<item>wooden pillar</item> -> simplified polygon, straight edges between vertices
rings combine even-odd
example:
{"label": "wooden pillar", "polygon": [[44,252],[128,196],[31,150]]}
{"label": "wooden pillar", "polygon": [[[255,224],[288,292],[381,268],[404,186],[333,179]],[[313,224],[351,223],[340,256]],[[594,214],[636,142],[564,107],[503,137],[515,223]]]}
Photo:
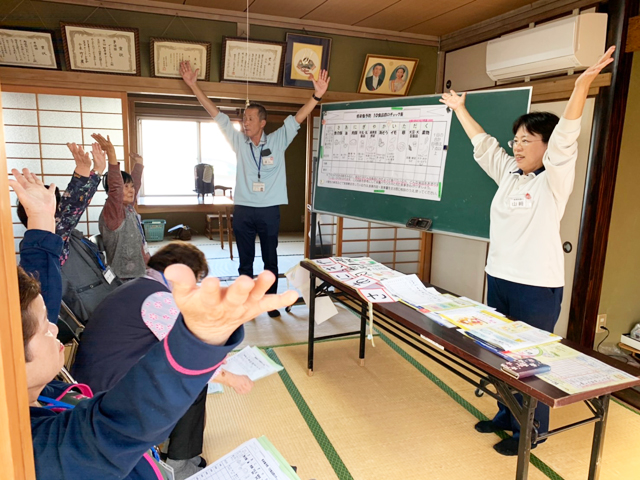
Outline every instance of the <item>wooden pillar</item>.
{"label": "wooden pillar", "polygon": [[633,53],[625,53],[625,49],[629,18],[638,13],[638,0],[611,0],[604,6],[609,16],[608,23],[607,46],[616,44],[615,60],[612,67],[612,81],[609,87],[602,88],[596,99],[582,217],[572,295],[567,337],[587,348],[592,348],[595,336],[595,330],[601,292],[619,156],[631,71]]}
{"label": "wooden pillar", "polygon": [[8,183],[4,128],[2,120],[2,103],[0,99],[0,186],[0,314],[2,328],[0,328],[0,465],[2,465],[2,478],[24,480],[35,478],[28,400],[19,298],[14,241],[11,214],[11,206]]}

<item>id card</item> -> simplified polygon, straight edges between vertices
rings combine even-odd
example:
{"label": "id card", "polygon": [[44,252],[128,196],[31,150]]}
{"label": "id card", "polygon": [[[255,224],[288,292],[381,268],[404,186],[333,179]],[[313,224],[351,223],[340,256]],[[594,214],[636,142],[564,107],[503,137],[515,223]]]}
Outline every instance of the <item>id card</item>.
{"label": "id card", "polygon": [[265,190],[265,183],[259,182],[254,182],[253,185],[253,192],[264,192]]}
{"label": "id card", "polygon": [[115,275],[111,267],[107,267],[103,272],[103,275],[108,284],[111,284],[115,278]]}
{"label": "id card", "polygon": [[267,166],[268,165],[272,165],[274,164],[274,160],[273,156],[268,156],[270,157],[263,157],[263,165]]}
{"label": "id card", "polygon": [[509,197],[509,206],[512,208],[532,208],[533,203],[529,195],[513,195]]}
{"label": "id card", "polygon": [[168,480],[175,480],[175,475],[173,467],[172,467],[164,462],[164,461],[161,460],[157,463],[159,463],[159,468],[161,469],[161,473],[163,473],[165,478]]}

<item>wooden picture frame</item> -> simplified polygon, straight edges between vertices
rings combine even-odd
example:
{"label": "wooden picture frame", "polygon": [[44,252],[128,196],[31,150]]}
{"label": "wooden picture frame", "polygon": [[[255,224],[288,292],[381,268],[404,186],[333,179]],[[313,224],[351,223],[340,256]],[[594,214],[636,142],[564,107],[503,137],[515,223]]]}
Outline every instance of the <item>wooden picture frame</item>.
{"label": "wooden picture frame", "polygon": [[57,46],[56,38],[53,31],[40,29],[8,28],[0,28],[0,65],[47,69],[61,69],[56,57]]}
{"label": "wooden picture frame", "polygon": [[286,33],[286,39],[287,45],[286,56],[284,64],[283,86],[288,87],[306,88],[313,89],[313,84],[308,78],[308,73],[313,73],[317,81],[321,70],[328,70],[329,66],[332,40],[331,38],[305,35],[290,33]]}
{"label": "wooden picture frame", "polygon": [[[245,38],[224,36],[222,44],[221,69],[221,81],[228,82],[238,82],[243,83],[247,82],[269,85],[280,85],[282,81],[282,75],[286,49],[286,43],[256,40],[246,40]],[[246,62],[248,52],[248,69]]]}
{"label": "wooden picture frame", "polygon": [[151,77],[176,78],[181,78],[179,67],[181,61],[189,61],[193,70],[199,69],[198,80],[210,81],[210,72],[211,52],[212,46],[210,42],[203,42],[150,37],[150,55]]}
{"label": "wooden picture frame", "polygon": [[67,70],[137,76],[141,76],[140,64],[139,35],[138,29],[70,23],[60,22],[66,66]]}
{"label": "wooden picture frame", "polygon": [[[358,89],[358,93],[364,93],[380,95],[397,96],[405,96],[408,92],[419,61],[417,58],[396,57],[368,54],[365,61]],[[376,83],[376,76],[372,74],[379,72]]]}

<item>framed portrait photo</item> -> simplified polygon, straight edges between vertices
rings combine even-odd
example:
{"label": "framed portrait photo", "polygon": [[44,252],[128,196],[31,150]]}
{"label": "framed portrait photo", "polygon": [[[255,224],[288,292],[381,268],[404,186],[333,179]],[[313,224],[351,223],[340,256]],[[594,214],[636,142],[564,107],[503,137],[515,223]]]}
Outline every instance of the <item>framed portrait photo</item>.
{"label": "framed portrait photo", "polygon": [[151,76],[156,77],[181,78],[179,67],[182,61],[189,61],[193,70],[199,69],[198,76],[198,80],[209,81],[210,75],[211,43],[207,42],[200,42],[159,38],[151,37],[150,42]]}
{"label": "framed portrait photo", "polygon": [[67,23],[61,22],[62,37],[67,70],[140,76],[139,34],[138,29]]}
{"label": "framed portrait photo", "polygon": [[279,85],[282,80],[282,73],[286,47],[286,43],[279,42],[248,40],[238,37],[228,37],[224,36],[222,46],[221,71],[221,81],[236,82],[248,82],[275,85]]}
{"label": "framed portrait photo", "polygon": [[287,33],[286,38],[287,45],[286,54],[284,65],[283,86],[306,88],[313,88],[313,83],[308,79],[309,73],[313,74],[316,81],[319,77],[320,71],[329,67],[331,44],[331,38],[319,37]]}
{"label": "framed portrait photo", "polygon": [[54,45],[54,37],[53,32],[44,30],[9,29],[5,28],[0,28],[0,65],[53,69],[59,68],[56,58],[56,49]]}
{"label": "framed portrait photo", "polygon": [[413,58],[382,56],[369,54],[366,58],[359,86],[358,93],[366,93],[384,95],[393,95],[404,96],[408,93],[419,59]]}

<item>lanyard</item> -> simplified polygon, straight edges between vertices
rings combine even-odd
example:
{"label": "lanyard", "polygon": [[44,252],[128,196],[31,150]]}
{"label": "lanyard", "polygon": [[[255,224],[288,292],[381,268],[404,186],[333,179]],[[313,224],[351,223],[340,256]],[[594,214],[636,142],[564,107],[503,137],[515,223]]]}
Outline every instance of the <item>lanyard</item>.
{"label": "lanyard", "polygon": [[146,244],[146,238],[143,227],[141,223],[139,215],[133,210],[137,223],[138,226],[143,240],[143,244]]}
{"label": "lanyard", "polygon": [[47,397],[43,396],[39,396],[38,401],[42,403],[46,403],[50,404],[42,408],[49,409],[54,408],[73,409],[75,405],[70,404],[63,402]]}
{"label": "lanyard", "polygon": [[107,269],[106,268],[100,256],[101,255],[92,248],[93,244],[92,244],[87,240],[83,238],[81,241],[87,245],[96,258],[98,262],[100,267],[103,271]]}
{"label": "lanyard", "polygon": [[264,143],[261,147],[260,150],[260,155],[259,160],[261,161],[256,160],[254,152],[254,146],[252,142],[250,142],[250,144],[252,156],[256,165],[258,169],[258,180],[262,179],[261,178],[260,172],[262,163],[262,151],[264,147]]}

